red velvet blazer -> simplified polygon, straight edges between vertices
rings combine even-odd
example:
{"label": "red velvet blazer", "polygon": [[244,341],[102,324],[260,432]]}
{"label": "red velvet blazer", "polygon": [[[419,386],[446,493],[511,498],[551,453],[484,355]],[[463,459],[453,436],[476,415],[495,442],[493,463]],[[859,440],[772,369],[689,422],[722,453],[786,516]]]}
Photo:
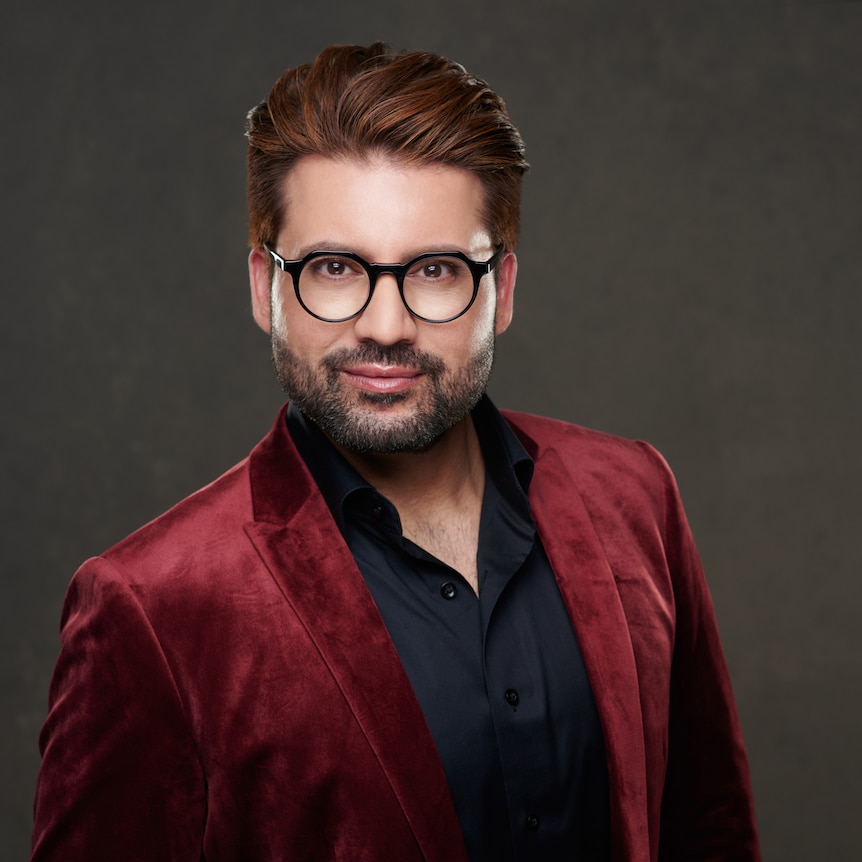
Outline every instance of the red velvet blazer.
{"label": "red velvet blazer", "polygon": [[[40,741],[43,757],[36,798],[33,860],[145,862],[339,860],[467,862],[459,826],[433,740],[381,617],[321,495],[290,440],[282,412],[269,434],[240,465],[79,570],[70,585],[62,620],[62,649],[51,688],[49,712]],[[709,596],[672,476],[661,457],[648,447],[551,420],[505,413],[537,465],[530,492],[536,522],[578,637],[602,721],[609,764],[614,860],[759,860],[746,759]]]}

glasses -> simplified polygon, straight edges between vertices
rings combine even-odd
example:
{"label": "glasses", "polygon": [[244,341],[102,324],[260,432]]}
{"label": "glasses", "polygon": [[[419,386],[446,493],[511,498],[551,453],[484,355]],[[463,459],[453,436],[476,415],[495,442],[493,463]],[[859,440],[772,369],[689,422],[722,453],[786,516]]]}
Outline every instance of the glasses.
{"label": "glasses", "polygon": [[269,247],[264,246],[278,267],[292,276],[297,299],[306,312],[319,320],[336,323],[348,321],[360,315],[370,302],[378,277],[386,272],[394,275],[403,304],[414,317],[427,323],[447,323],[463,315],[475,301],[482,277],[493,270],[503,254],[502,247],[489,260],[482,262],[473,261],[461,252],[426,252],[403,264],[373,264],[350,252],[313,251],[299,260],[285,260]]}

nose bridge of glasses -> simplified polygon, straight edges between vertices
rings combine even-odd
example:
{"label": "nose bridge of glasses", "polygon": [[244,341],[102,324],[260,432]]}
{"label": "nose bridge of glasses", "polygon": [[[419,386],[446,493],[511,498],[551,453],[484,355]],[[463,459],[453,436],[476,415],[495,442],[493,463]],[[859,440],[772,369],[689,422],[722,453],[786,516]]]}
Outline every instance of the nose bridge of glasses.
{"label": "nose bridge of glasses", "polygon": [[402,290],[405,274],[407,270],[408,264],[366,264],[365,267],[369,277],[371,290],[375,288],[380,277],[388,275],[393,278],[400,292]]}

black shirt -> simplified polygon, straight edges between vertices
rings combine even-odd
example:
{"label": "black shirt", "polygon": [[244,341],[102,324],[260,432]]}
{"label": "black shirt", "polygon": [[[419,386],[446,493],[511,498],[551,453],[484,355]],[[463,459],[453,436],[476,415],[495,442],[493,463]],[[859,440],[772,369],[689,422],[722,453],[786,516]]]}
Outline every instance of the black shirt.
{"label": "black shirt", "polygon": [[486,474],[477,559],[480,598],[460,574],[403,536],[396,508],[353,469],[316,426],[291,405],[287,420],[291,435],[320,488],[374,598],[410,680],[440,754],[471,862],[541,861],[604,862],[610,858],[608,781],[602,732],[579,647],[548,560],[535,529],[527,494],[534,463],[486,396],[472,413],[485,460]]}

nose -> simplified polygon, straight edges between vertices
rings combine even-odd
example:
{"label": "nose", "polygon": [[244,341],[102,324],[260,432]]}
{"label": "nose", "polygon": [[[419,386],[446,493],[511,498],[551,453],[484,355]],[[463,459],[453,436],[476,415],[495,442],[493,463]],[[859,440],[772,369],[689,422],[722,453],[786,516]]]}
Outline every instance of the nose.
{"label": "nose", "polygon": [[364,341],[372,341],[382,344],[396,344],[402,342],[412,342],[416,334],[416,321],[403,303],[395,276],[390,273],[380,273],[369,303],[363,312],[355,319],[354,330],[358,339]]}

